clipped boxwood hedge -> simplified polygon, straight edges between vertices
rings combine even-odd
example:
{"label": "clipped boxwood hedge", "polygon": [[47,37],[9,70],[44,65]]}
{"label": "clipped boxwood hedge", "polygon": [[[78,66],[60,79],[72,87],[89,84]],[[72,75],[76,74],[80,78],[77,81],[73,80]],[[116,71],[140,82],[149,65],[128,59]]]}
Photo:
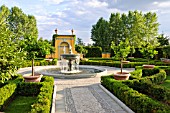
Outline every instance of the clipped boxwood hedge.
{"label": "clipped boxwood hedge", "polygon": [[140,93],[137,91],[129,87],[120,81],[114,80],[112,76],[102,76],[101,79],[101,84],[109,90],[116,96],[121,100],[135,112],[138,113],[166,113],[170,112],[170,108],[167,106],[158,101],[151,98],[144,94]]}
{"label": "clipped boxwood hedge", "polygon": [[37,101],[30,107],[32,107],[30,113],[38,113],[36,112],[41,113],[49,113],[50,111],[52,99],[53,89],[54,82],[54,78],[50,77],[43,77],[42,79],[43,83],[42,81],[42,87],[40,88],[40,92],[37,97]]}
{"label": "clipped boxwood hedge", "polygon": [[[170,91],[169,89],[159,85],[155,85],[158,84],[160,84],[162,82],[166,79],[166,72],[164,70],[160,70],[160,72],[151,76],[142,77],[142,78],[129,81],[123,81],[123,83],[124,83],[130,87],[140,92],[141,93],[142,93],[146,94],[160,101],[164,101],[162,102],[166,103],[170,101]],[[150,70],[151,72],[154,70]]]}
{"label": "clipped boxwood hedge", "polygon": [[23,78],[20,76],[19,76],[14,80],[7,81],[9,82],[7,83],[3,86],[0,88],[0,110],[3,110],[4,108],[8,103],[17,93],[16,94],[17,84],[22,81],[23,81]]}
{"label": "clipped boxwood hedge", "polygon": [[9,103],[11,99],[15,97],[16,95],[29,96],[35,96],[37,97],[36,101],[31,107],[30,113],[49,113],[50,111],[51,106],[52,102],[53,87],[54,83],[54,79],[53,77],[43,76],[41,82],[37,83],[29,82],[23,82],[23,80],[22,76],[20,76],[14,80],[10,80],[10,81],[0,88],[0,111],[3,111],[4,107]]}
{"label": "clipped boxwood hedge", "polygon": [[159,73],[159,68],[149,69],[147,69],[143,68],[142,71],[142,77],[149,76],[151,76],[157,73]]}
{"label": "clipped boxwood hedge", "polygon": [[[110,61],[107,61],[103,60],[105,61],[101,60],[89,60],[87,61],[82,61],[81,60],[80,65],[97,65],[106,66],[115,67],[119,67],[120,69],[120,61],[112,61],[108,62]],[[141,66],[145,64],[147,64],[147,62],[130,62],[127,64],[123,64],[123,67],[126,68],[135,68],[137,66]],[[152,64],[158,66],[170,66],[170,64],[166,64],[162,62],[152,62],[149,64]]]}
{"label": "clipped boxwood hedge", "polygon": [[[34,62],[34,66],[39,66],[52,65],[56,65],[57,63],[57,59],[53,59],[52,61],[48,61],[47,59],[47,62],[44,58],[44,60],[35,60]],[[32,61],[27,61],[29,60],[25,61],[22,65],[21,68],[24,67],[31,67],[32,65]]]}

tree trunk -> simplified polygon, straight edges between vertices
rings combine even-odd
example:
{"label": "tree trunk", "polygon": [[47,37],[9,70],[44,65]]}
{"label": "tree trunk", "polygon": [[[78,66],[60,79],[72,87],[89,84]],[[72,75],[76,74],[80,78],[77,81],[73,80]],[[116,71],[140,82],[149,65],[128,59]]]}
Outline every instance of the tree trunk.
{"label": "tree trunk", "polygon": [[34,76],[34,59],[32,59],[32,76]]}
{"label": "tree trunk", "polygon": [[149,64],[150,58],[148,58],[148,66],[150,63]]}
{"label": "tree trunk", "polygon": [[131,50],[130,55],[132,57],[133,52]]}
{"label": "tree trunk", "polygon": [[122,72],[123,65],[122,60],[121,61],[121,74]]}

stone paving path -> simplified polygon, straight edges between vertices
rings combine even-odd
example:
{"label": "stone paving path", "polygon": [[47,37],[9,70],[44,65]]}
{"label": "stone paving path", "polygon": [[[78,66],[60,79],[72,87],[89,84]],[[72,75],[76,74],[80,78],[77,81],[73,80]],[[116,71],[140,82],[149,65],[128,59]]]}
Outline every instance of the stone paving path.
{"label": "stone paving path", "polygon": [[[57,87],[56,91],[55,106],[55,113],[128,113],[122,108],[121,108],[119,104],[114,100],[99,86],[100,84],[100,80],[101,76],[97,75],[98,76],[90,78],[72,79],[55,79],[55,84]],[[117,71],[120,71],[120,69],[118,68],[104,66],[100,66],[107,69],[107,74],[111,74]],[[19,70],[18,73],[23,74],[29,73],[31,72],[31,68],[30,67],[28,68],[24,68]],[[131,68],[127,69],[127,68],[123,70],[126,71],[132,71],[135,70]],[[35,67],[38,68],[40,67]]]}
{"label": "stone paving path", "polygon": [[[128,113],[124,109],[120,107],[120,105],[113,100],[107,93],[100,88],[100,76],[97,76],[93,78],[72,79],[55,79],[55,84],[57,85],[56,98],[56,113]],[[118,68],[108,67],[103,67],[108,69],[108,74],[110,74],[114,72],[119,70]],[[127,69],[124,71],[132,71],[135,69]]]}

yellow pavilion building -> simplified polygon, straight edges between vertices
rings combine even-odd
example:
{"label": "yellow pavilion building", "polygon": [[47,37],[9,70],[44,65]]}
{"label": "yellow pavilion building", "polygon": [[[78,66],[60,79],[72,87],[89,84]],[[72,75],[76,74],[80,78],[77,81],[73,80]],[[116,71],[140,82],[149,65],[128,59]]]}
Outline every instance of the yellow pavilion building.
{"label": "yellow pavilion building", "polygon": [[56,58],[60,59],[60,55],[63,54],[69,54],[70,49],[71,50],[73,54],[77,54],[77,52],[75,50],[75,41],[76,35],[73,34],[74,32],[75,31],[71,30],[72,34],[71,35],[61,35],[57,34],[57,30],[56,28],[55,33],[53,36],[53,40],[52,38],[53,44],[53,45],[55,48],[55,53],[49,54],[51,55],[46,55],[46,58]]}

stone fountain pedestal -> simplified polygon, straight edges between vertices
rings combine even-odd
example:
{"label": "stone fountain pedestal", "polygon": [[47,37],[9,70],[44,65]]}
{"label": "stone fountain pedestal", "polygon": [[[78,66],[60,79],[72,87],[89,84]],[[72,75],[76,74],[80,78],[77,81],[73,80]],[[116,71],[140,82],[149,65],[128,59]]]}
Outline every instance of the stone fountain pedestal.
{"label": "stone fountain pedestal", "polygon": [[66,74],[73,73],[77,73],[82,72],[78,70],[80,69],[78,67],[80,58],[78,54],[62,54],[61,57],[61,63],[63,67],[62,66],[61,73],[68,73]]}

